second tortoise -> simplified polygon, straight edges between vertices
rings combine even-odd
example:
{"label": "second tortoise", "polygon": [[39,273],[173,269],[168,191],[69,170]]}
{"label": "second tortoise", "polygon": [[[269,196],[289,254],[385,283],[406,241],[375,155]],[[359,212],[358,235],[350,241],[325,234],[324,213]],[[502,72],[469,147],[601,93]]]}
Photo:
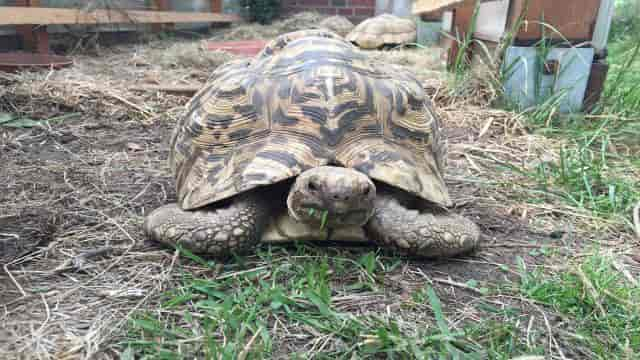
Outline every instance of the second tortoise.
{"label": "second tortoise", "polygon": [[364,49],[377,49],[385,47],[401,45],[415,42],[417,38],[417,26],[413,20],[408,19],[389,14],[383,14],[378,16],[365,20],[356,26],[346,37],[347,40]]}
{"label": "second tortoise", "polygon": [[325,29],[333,32],[343,37],[347,36],[354,28],[354,24],[350,20],[343,16],[335,15],[336,16],[331,16],[321,21],[317,26],[317,27],[321,29]]}

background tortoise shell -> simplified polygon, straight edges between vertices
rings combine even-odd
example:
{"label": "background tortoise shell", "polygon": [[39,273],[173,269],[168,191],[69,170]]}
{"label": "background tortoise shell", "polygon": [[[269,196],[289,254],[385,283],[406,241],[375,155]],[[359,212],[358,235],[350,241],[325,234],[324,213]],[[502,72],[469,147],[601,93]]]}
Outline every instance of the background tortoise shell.
{"label": "background tortoise shell", "polygon": [[384,64],[378,65],[368,60],[365,54],[337,35],[325,30],[304,30],[283,35],[272,41],[253,60],[236,60],[219,67],[212,75],[209,82],[188,102],[186,115],[179,121],[172,136],[170,164],[176,178],[179,205],[184,209],[194,209],[260,186],[268,185],[294,177],[307,169],[323,165],[334,164],[356,169],[379,181],[395,186],[415,195],[449,207],[451,202],[441,175],[444,146],[440,138],[439,121],[419,82],[405,69]]}
{"label": "background tortoise shell", "polygon": [[346,39],[362,48],[369,49],[374,49],[379,48],[385,45],[396,45],[416,42],[417,36],[417,27],[414,21],[389,14],[383,14],[366,20],[357,25],[347,36]]}
{"label": "background tortoise shell", "polygon": [[318,24],[318,28],[328,30],[334,32],[343,37],[347,36],[354,28],[354,24],[345,17],[337,15],[326,18]]}

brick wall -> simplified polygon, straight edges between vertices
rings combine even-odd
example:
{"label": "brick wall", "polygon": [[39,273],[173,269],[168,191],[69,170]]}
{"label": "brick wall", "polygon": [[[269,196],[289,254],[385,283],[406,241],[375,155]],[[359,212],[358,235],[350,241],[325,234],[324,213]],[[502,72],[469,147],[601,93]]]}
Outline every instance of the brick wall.
{"label": "brick wall", "polygon": [[304,11],[314,11],[329,15],[341,15],[347,17],[354,23],[358,23],[367,18],[375,16],[375,0],[282,0],[282,9],[284,13],[292,13]]}

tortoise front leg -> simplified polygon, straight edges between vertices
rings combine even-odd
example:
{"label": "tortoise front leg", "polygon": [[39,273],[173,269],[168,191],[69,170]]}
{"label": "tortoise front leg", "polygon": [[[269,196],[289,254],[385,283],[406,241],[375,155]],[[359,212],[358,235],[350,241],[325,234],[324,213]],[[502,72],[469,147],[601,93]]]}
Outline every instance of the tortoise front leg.
{"label": "tortoise front leg", "polygon": [[383,193],[377,197],[375,203],[376,209],[372,217],[365,227],[368,237],[379,245],[396,249],[407,255],[427,258],[455,256],[475,249],[479,241],[480,231],[476,224],[468,219],[458,215],[445,213],[441,211],[435,212],[428,212],[409,209],[398,201],[393,193]]}
{"label": "tortoise front leg", "polygon": [[247,251],[258,244],[268,223],[270,207],[267,202],[255,193],[241,195],[234,199],[225,207],[210,207],[192,211],[182,210],[176,203],[163,206],[155,210],[146,217],[143,227],[147,236],[152,239],[168,245],[174,246],[178,244],[195,253],[206,254],[214,256],[225,256],[235,253],[242,253]]}

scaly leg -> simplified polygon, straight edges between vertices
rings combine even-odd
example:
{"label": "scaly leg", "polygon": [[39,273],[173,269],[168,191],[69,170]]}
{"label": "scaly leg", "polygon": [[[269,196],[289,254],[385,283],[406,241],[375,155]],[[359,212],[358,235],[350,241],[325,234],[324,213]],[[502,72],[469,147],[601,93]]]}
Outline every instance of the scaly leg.
{"label": "scaly leg", "polygon": [[443,213],[442,211],[434,212],[419,211],[410,209],[400,203],[394,193],[383,193],[378,195],[375,202],[375,212],[365,227],[368,237],[379,245],[396,249],[407,255],[428,258],[454,256],[474,250],[479,241],[480,231],[476,224],[468,219],[458,215]]}
{"label": "scaly leg", "polygon": [[254,191],[253,193],[241,195],[234,199],[225,207],[210,207],[192,211],[184,211],[175,203],[160,207],[147,216],[144,223],[144,231],[148,237],[162,243],[174,246],[178,244],[195,253],[217,256],[226,256],[232,253],[239,253],[246,252],[259,243],[263,232],[268,224],[270,207],[267,201]]}

